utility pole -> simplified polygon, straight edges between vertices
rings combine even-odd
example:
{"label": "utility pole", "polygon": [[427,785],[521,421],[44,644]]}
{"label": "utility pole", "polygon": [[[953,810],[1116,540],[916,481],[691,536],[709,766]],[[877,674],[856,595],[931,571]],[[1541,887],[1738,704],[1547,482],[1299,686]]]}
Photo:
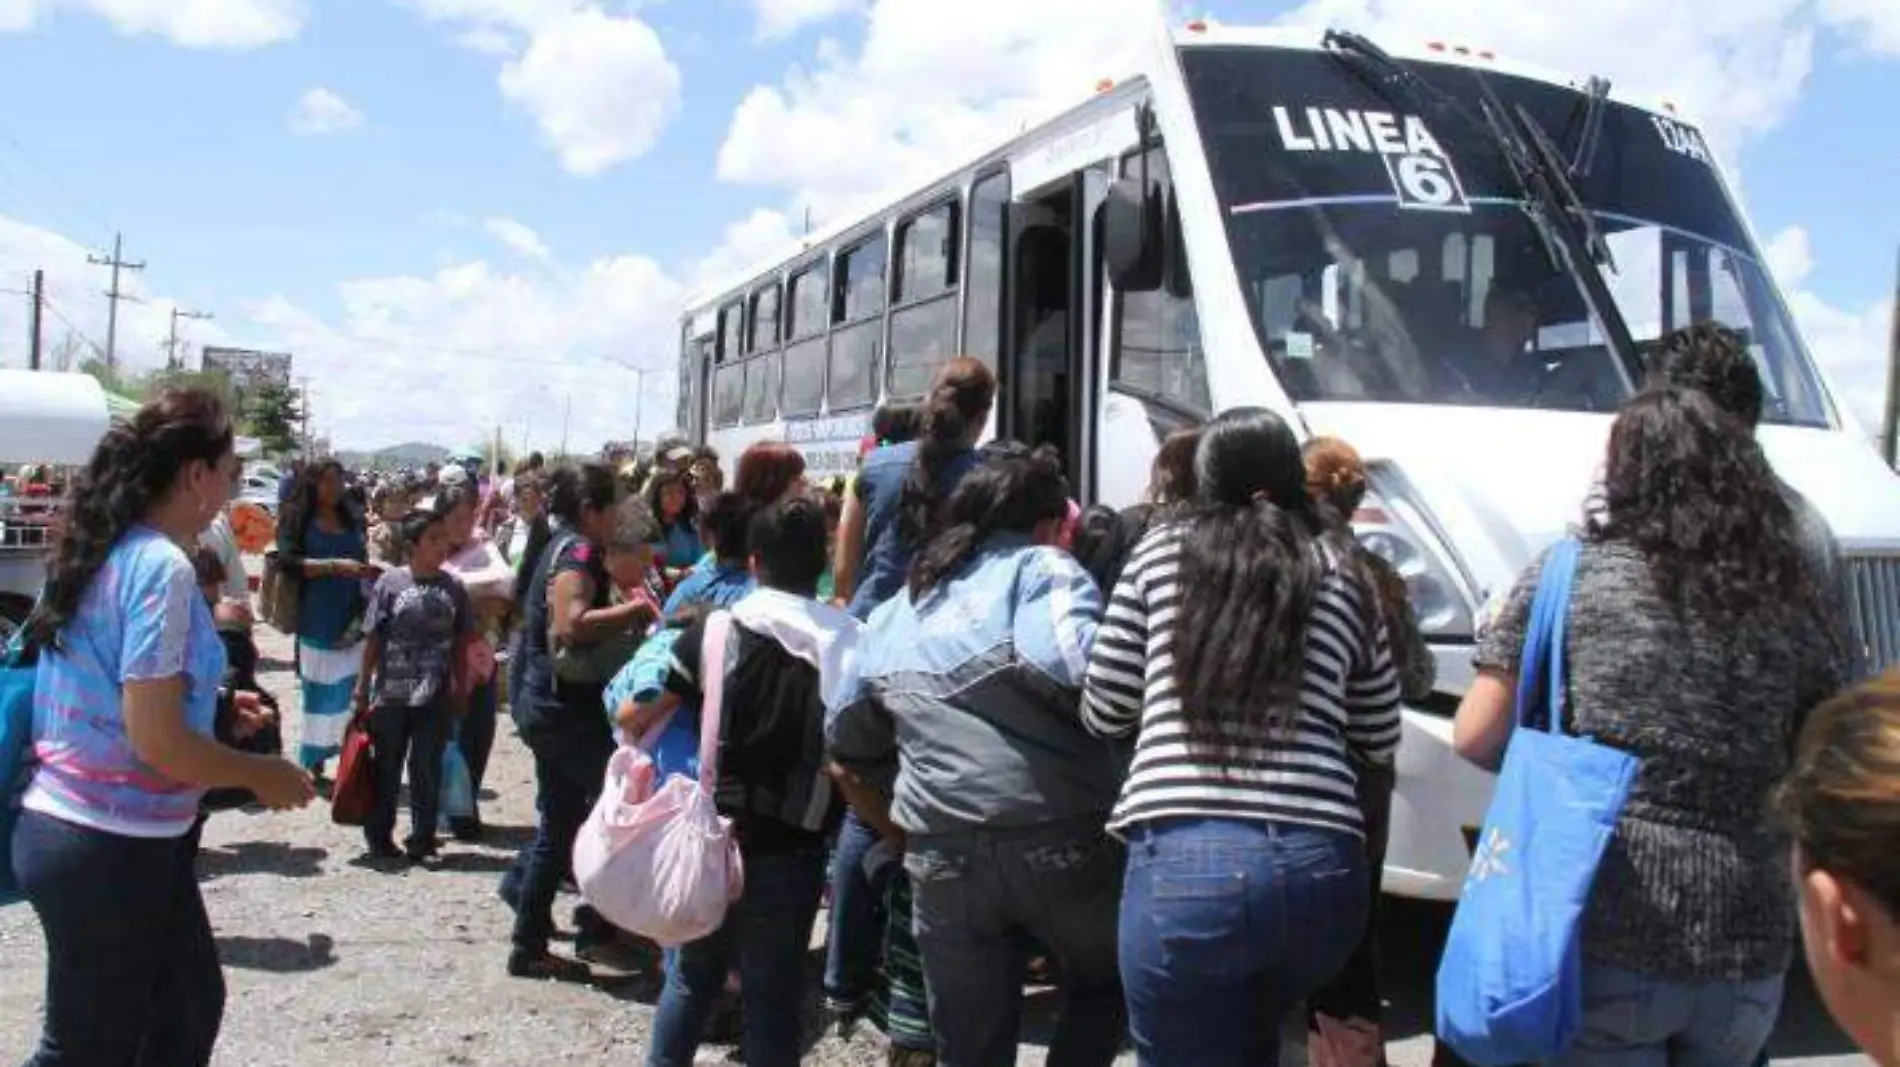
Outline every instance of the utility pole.
{"label": "utility pole", "polygon": [[567,456],[569,418],[571,414],[571,392],[566,395],[564,406],[560,453],[564,460]]}
{"label": "utility pole", "polygon": [[1900,255],[1896,255],[1895,293],[1890,330],[1890,344],[1886,404],[1883,423],[1882,448],[1883,456],[1890,467],[1900,469]]}
{"label": "utility pole", "polygon": [[209,320],[213,318],[213,314],[179,309],[175,304],[170,311],[170,330],[166,346],[168,370],[182,370],[182,361],[178,355],[178,323],[181,318],[193,320]]}
{"label": "utility pole", "polygon": [[120,301],[132,298],[120,290],[121,270],[143,271],[147,264],[142,261],[134,263],[125,261],[122,252],[122,234],[115,233],[114,249],[110,260],[88,255],[89,264],[109,266],[112,271],[110,288],[106,292],[109,302],[108,327],[105,356],[108,371],[116,371],[116,332],[117,308]]}
{"label": "utility pole", "polygon": [[42,338],[42,312],[44,301],[44,270],[34,270],[32,290],[30,296],[31,304],[29,320],[30,337],[29,346],[29,369],[36,371],[41,370]]}

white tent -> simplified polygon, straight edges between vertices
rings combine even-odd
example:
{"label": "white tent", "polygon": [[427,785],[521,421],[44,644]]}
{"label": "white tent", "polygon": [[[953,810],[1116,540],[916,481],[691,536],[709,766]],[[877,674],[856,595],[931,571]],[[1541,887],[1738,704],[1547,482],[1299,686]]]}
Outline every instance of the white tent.
{"label": "white tent", "polygon": [[0,369],[0,464],[45,463],[77,466],[86,463],[110,424],[107,395],[96,379],[81,373],[38,372],[16,369]]}

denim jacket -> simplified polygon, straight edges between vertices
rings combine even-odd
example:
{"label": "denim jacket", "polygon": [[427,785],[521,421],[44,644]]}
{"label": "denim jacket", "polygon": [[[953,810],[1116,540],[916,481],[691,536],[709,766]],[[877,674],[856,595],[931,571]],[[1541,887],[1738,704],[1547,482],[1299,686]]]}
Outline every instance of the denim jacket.
{"label": "denim jacket", "polygon": [[1014,535],[998,535],[985,542],[974,559],[918,602],[902,592],[871,614],[846,681],[832,695],[826,733],[831,759],[869,780],[889,782],[895,764],[892,815],[897,824],[913,834],[1032,825],[1087,815],[1106,816],[1117,799],[1128,761],[1122,747],[1087,734],[1079,719],[1079,691],[1102,608],[1101,595],[1086,572],[1067,554]]}

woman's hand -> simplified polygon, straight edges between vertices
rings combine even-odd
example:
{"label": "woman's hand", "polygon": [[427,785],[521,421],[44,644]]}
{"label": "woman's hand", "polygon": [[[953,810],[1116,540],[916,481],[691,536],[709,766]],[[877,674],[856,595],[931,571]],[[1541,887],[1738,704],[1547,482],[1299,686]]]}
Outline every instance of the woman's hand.
{"label": "woman's hand", "polygon": [[255,771],[246,785],[257,797],[260,804],[274,811],[304,808],[315,796],[315,787],[310,773],[297,764],[279,758],[257,758]]}

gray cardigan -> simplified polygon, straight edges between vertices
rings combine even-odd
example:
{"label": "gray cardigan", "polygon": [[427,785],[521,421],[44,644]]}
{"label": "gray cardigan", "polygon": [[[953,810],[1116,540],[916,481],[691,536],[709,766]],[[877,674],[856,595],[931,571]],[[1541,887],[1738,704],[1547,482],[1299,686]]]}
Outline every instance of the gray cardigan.
{"label": "gray cardigan", "polygon": [[[1640,757],[1642,767],[1599,872],[1585,918],[1584,951],[1588,957],[1627,970],[1672,981],[1753,980],[1780,974],[1791,962],[1795,925],[1786,840],[1770,825],[1766,805],[1769,789],[1788,769],[1793,735],[1802,714],[1836,690],[1841,680],[1833,644],[1811,625],[1799,624],[1783,611],[1719,620],[1677,615],[1658,597],[1645,556],[1626,544],[1584,544],[1568,612],[1566,717],[1572,730]],[[1479,644],[1477,666],[1517,672],[1531,605],[1544,560],[1528,567]]]}

